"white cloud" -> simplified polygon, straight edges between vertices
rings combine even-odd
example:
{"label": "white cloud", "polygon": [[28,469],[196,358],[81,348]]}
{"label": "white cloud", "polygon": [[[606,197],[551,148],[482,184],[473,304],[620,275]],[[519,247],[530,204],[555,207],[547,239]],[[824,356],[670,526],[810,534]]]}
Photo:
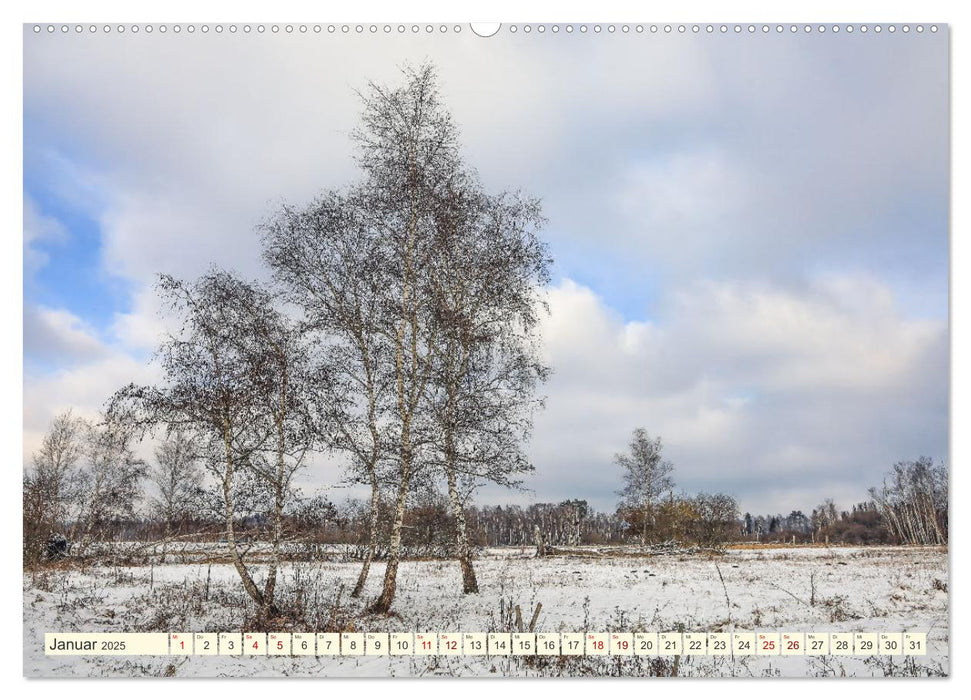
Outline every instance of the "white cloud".
{"label": "white cloud", "polygon": [[[746,215],[752,206],[752,195],[747,191],[749,176],[738,162],[733,163],[728,154],[714,150],[693,152],[680,152],[634,163],[628,170],[625,181],[617,196],[620,209],[642,235],[653,231],[651,251],[678,258],[680,264],[701,254],[710,255],[712,251],[700,249],[713,243],[720,248],[731,246],[733,242],[729,236],[719,237],[718,233],[737,226],[739,218]],[[677,232],[678,236],[657,235],[664,232]],[[659,242],[663,247],[662,251],[657,250]]]}
{"label": "white cloud", "polygon": [[[83,417],[95,420],[113,392],[131,382],[150,383],[158,380],[158,368],[119,350],[102,348],[102,352],[82,362],[50,372],[24,370],[23,453],[25,465],[39,447],[43,435],[56,415],[68,409]],[[98,341],[90,338],[79,343],[94,346]]]}
{"label": "white cloud", "polygon": [[111,327],[111,335],[123,347],[132,352],[151,353],[158,348],[167,330],[171,332],[176,330],[162,316],[160,299],[152,286],[144,285],[132,292],[131,311],[115,314]]}
{"label": "white cloud", "polygon": [[[586,497],[600,507],[611,508],[620,478],[612,464],[613,455],[626,447],[631,430],[639,425],[664,438],[667,454],[676,464],[678,484],[690,490],[725,490],[739,497],[744,508],[762,511],[812,507],[816,501],[834,495],[860,499],[894,460],[934,452],[946,445],[946,403],[939,399],[946,385],[947,330],[943,323],[908,320],[897,312],[887,289],[872,280],[843,278],[811,284],[803,297],[784,289],[713,283],[694,285],[670,295],[656,322],[625,322],[591,290],[566,279],[549,291],[551,314],[543,329],[545,358],[556,370],[546,389],[547,409],[539,414],[530,452],[538,470],[528,484],[540,499]],[[40,309],[35,321],[75,363],[67,369],[25,376],[24,456],[29,457],[54,414],[69,407],[93,418],[113,391],[131,381],[156,381],[158,369],[127,351],[103,345],[81,321],[62,311]],[[133,314],[124,321],[131,346],[148,345],[162,327]],[[339,474],[328,458],[302,477],[308,487],[331,486]],[[516,497],[489,490],[485,497],[499,500]],[[144,305],[152,306],[151,293],[144,293]]]}
{"label": "white cloud", "polygon": [[53,217],[42,214],[39,210],[36,203],[30,197],[25,196],[23,202],[23,249],[25,278],[28,278],[47,263],[48,255],[37,247],[37,243],[57,243],[65,241],[68,236],[67,232],[62,223]]}
{"label": "white cloud", "polygon": [[[945,323],[909,320],[899,313],[886,287],[867,277],[818,280],[798,295],[789,289],[733,283],[693,284],[670,295],[660,307],[659,321],[625,323],[590,290],[567,279],[550,292],[551,315],[544,334],[548,358],[556,371],[547,388],[548,409],[539,416],[531,450],[537,465],[535,489],[564,498],[593,494],[602,506],[612,503],[612,454],[625,448],[632,428],[640,426],[663,437],[682,484],[691,489],[723,489],[739,496],[747,507],[764,510],[811,507],[835,487],[860,499],[894,461],[927,453],[939,458],[946,447],[946,376],[947,328]],[[801,500],[784,504],[767,493],[795,478]]]}
{"label": "white cloud", "polygon": [[102,358],[108,353],[108,349],[96,336],[95,330],[81,318],[65,310],[38,306],[27,305],[24,309],[23,319],[24,353],[30,359],[67,366],[73,365],[79,362]]}

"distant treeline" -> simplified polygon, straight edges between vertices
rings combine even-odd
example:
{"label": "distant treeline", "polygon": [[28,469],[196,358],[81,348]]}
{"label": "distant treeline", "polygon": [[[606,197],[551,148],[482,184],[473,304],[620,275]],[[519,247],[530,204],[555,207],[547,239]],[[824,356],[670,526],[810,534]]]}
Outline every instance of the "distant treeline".
{"label": "distant treeline", "polygon": [[908,544],[925,545],[945,544],[948,540],[948,471],[943,463],[935,465],[929,457],[921,457],[914,461],[902,461],[895,464],[885,478],[882,486],[869,489],[871,499],[853,505],[850,510],[841,510],[831,499],[827,499],[807,515],[802,510],[794,510],[788,516],[744,514],[742,531],[745,537],[762,541],[825,541],[858,544]]}
{"label": "distant treeline", "polygon": [[[668,542],[714,546],[736,542],[860,544],[944,544],[947,540],[946,469],[925,459],[895,464],[884,487],[872,490],[874,497],[841,510],[830,498],[808,513],[797,509],[786,515],[739,515],[735,499],[724,494],[670,495],[655,505],[645,541],[641,510],[622,505],[612,512],[597,511],[581,498],[548,504],[468,506],[464,510],[470,540],[475,547],[535,547],[538,539],[547,547],[649,544]],[[200,484],[195,490],[184,490],[177,506],[156,496],[86,523],[84,511],[78,511],[73,519],[42,525],[45,535],[53,529],[64,532],[73,543],[100,541],[158,541],[162,540],[217,541],[224,536],[224,524],[211,492]],[[369,544],[371,502],[351,499],[336,503],[320,494],[294,499],[283,520],[284,539],[305,544],[342,545],[351,557],[364,558]],[[409,557],[451,557],[455,555],[454,519],[446,495],[424,490],[406,510],[401,544]],[[254,501],[254,509],[236,519],[240,538],[249,542],[268,540],[273,519]],[[381,502],[377,558],[386,559],[393,523],[392,504]],[[127,494],[133,498],[139,491],[131,488]],[[25,530],[29,513],[25,509]]]}
{"label": "distant treeline", "polygon": [[841,510],[828,498],[808,516],[801,510],[795,510],[786,515],[755,515],[745,513],[742,520],[742,535],[745,540],[765,542],[792,542],[794,537],[797,543],[814,542],[824,542],[854,544],[887,544],[901,542],[894,538],[877,506],[871,501],[865,501],[855,504],[848,510]]}

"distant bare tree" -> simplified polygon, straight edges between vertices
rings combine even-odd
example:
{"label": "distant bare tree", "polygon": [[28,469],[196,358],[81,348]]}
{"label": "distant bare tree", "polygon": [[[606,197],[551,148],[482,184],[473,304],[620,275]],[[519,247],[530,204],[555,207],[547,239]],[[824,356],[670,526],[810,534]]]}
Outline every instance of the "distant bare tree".
{"label": "distant bare tree", "polygon": [[647,544],[648,534],[654,523],[654,516],[660,497],[673,488],[672,472],[674,464],[662,458],[662,441],[660,437],[651,439],[645,429],[639,427],[633,431],[628,453],[618,453],[615,457],[615,463],[623,469],[624,488],[619,492],[624,505],[637,512],[641,521],[641,544]]}
{"label": "distant bare tree", "polygon": [[591,509],[586,500],[578,499],[572,499],[561,503],[560,508],[565,510],[568,517],[568,543],[575,546],[580,544],[584,528],[591,513]]}
{"label": "distant bare tree", "polygon": [[32,562],[41,556],[43,545],[51,534],[64,529],[75,507],[75,498],[78,488],[79,465],[85,454],[88,424],[68,410],[56,416],[42,440],[40,448],[33,454],[31,467],[24,475],[23,482],[24,554],[25,562]]}
{"label": "distant bare tree", "polygon": [[176,429],[166,437],[155,451],[155,465],[148,470],[148,478],[157,487],[158,495],[151,497],[151,507],[155,516],[163,520],[169,533],[173,532],[177,525],[188,517],[200,506],[197,502],[203,483],[203,476],[200,468],[196,444],[184,430]]}
{"label": "distant bare tree", "polygon": [[71,539],[77,542],[77,553],[82,554],[95,536],[104,532],[105,527],[115,521],[134,517],[136,504],[142,496],[141,482],[146,473],[146,463],[135,455],[132,446],[132,434],[126,426],[107,423],[87,425],[85,440],[86,449],[84,465],[80,471],[75,499],[78,514],[71,531]]}
{"label": "distant bare tree", "polygon": [[25,561],[32,561],[40,555],[42,543],[54,533],[63,532],[72,552],[82,556],[94,538],[107,535],[111,525],[121,520],[134,518],[136,506],[141,496],[141,481],[145,474],[145,464],[133,454],[130,431],[104,423],[94,424],[67,411],[56,417],[33,459],[33,467],[24,478]]}
{"label": "distant bare tree", "polygon": [[810,516],[810,523],[813,533],[813,538],[816,539],[822,531],[832,526],[839,518],[839,513],[835,503],[832,498],[827,498],[818,506],[813,510]]}
{"label": "distant bare tree", "polygon": [[694,541],[706,545],[712,545],[738,538],[739,530],[738,524],[739,516],[739,511],[737,502],[734,497],[723,493],[699,493],[691,500],[692,514],[692,522],[690,526]]}

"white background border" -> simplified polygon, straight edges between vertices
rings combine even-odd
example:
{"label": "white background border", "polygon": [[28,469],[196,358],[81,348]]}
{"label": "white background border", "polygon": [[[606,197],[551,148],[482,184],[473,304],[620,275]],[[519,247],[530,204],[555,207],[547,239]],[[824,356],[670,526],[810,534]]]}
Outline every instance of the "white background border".
{"label": "white background border", "polygon": [[971,352],[968,331],[969,248],[967,225],[969,166],[967,129],[956,125],[971,124],[967,75],[971,26],[958,2],[884,0],[866,7],[839,0],[791,3],[746,0],[635,4],[613,0],[564,0],[549,4],[507,0],[465,2],[436,0],[313,3],[305,0],[210,2],[183,0],[135,3],[115,0],[13,2],[0,9],[0,64],[4,73],[0,139],[4,162],[0,172],[3,232],[0,236],[0,309],[4,340],[0,348],[3,377],[0,422],[0,443],[3,447],[3,553],[4,647],[1,659],[4,679],[15,681],[10,690],[34,698],[94,693],[108,697],[171,697],[211,692],[218,681],[192,680],[173,682],[120,681],[27,681],[22,678],[21,508],[22,410],[22,23],[113,22],[360,23],[503,21],[507,23],[541,22],[710,23],[931,23],[950,24],[952,109],[951,256],[951,497],[952,541],[950,579],[951,609],[951,681],[929,685],[890,680],[873,687],[854,683],[790,681],[769,688],[766,681],[678,681],[657,686],[650,681],[606,679],[527,686],[528,681],[453,681],[267,680],[228,689],[243,699],[270,694],[291,699],[301,695],[386,694],[390,697],[479,697],[536,692],[572,695],[604,692],[609,682],[611,695],[638,694],[714,695],[758,692],[793,697],[870,693],[911,698],[914,693],[952,694],[966,673],[961,666],[963,604],[953,585],[963,581],[966,567],[961,565],[967,529],[960,515],[964,501],[966,476],[962,473],[969,456],[968,362]]}

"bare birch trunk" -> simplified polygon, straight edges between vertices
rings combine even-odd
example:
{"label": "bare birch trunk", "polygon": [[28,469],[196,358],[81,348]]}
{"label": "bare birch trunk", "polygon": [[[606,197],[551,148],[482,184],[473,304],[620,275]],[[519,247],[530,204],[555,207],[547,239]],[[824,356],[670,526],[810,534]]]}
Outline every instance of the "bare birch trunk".
{"label": "bare birch trunk", "polygon": [[264,590],[263,610],[265,614],[275,614],[276,610],[274,602],[275,589],[280,562],[280,554],[282,535],[282,520],[283,504],[282,493],[278,490],[275,501],[274,512],[274,520],[272,538],[272,551],[270,568]]}
{"label": "bare birch trunk", "polygon": [[230,490],[232,473],[231,468],[227,471],[230,477],[223,480],[223,489],[226,500],[226,530],[228,551],[234,566],[242,581],[244,588],[250,597],[262,608],[264,603],[262,595],[242,560],[239,554],[236,540],[233,520],[234,516]]}
{"label": "bare birch trunk", "polygon": [[[396,579],[400,558],[400,551],[403,522],[410,482],[412,463],[411,426],[410,422],[411,416],[405,394],[404,369],[404,335],[406,323],[402,323],[398,333],[398,345],[396,355],[399,412],[402,416],[400,458],[400,471],[395,513],[391,533],[388,563],[386,567],[381,596],[371,605],[371,612],[382,614],[387,613],[390,609],[396,593]],[[406,283],[403,294],[404,307],[408,307],[409,289]],[[415,348],[411,350],[414,357]]]}
{"label": "bare birch trunk", "polygon": [[398,491],[394,521],[392,525],[390,546],[388,563],[385,572],[382,592],[379,598],[370,608],[371,613],[383,614],[389,612],[396,593],[396,579],[400,558],[400,551],[403,522],[409,487],[411,464],[410,445],[408,451],[402,455],[402,473]]}
{"label": "bare birch trunk", "polygon": [[[410,328],[410,342],[408,348],[411,382],[417,382],[418,358],[418,316],[412,302],[413,261],[415,238],[417,233],[418,215],[416,201],[412,199],[407,241],[404,253],[404,276],[401,305],[403,317],[396,331],[395,356],[398,413],[401,419],[400,444],[400,470],[395,514],[392,526],[388,562],[385,572],[381,596],[370,606],[371,613],[386,614],[390,609],[396,593],[396,578],[400,559],[401,537],[413,463],[413,446],[411,442],[411,420],[419,397],[413,386],[406,386],[405,354],[406,350],[406,331]],[[414,154],[409,154],[409,181],[413,181],[415,175]]]}
{"label": "bare birch trunk", "polygon": [[380,495],[376,477],[372,468],[371,473],[371,485],[372,489],[369,522],[368,547],[360,573],[351,595],[354,599],[360,597],[366,584],[369,573],[370,566],[376,550],[378,533]]}
{"label": "bare birch trunk", "polygon": [[264,605],[264,599],[248,570],[240,557],[236,541],[234,525],[234,509],[231,489],[234,466],[230,450],[228,435],[229,429],[227,425],[224,429],[224,441],[226,452],[226,468],[222,481],[225,504],[227,544],[231,560],[241,579],[246,592],[262,609]]}
{"label": "bare birch trunk", "polygon": [[648,537],[648,507],[646,504],[643,510],[643,517],[641,539],[641,543],[642,547],[646,546]]}
{"label": "bare birch trunk", "polygon": [[360,323],[356,336],[364,367],[368,398],[368,422],[371,439],[371,451],[367,471],[371,488],[371,497],[368,530],[368,544],[365,558],[351,597],[358,598],[362,594],[368,578],[370,567],[376,552],[378,536],[380,499],[380,489],[376,471],[380,455],[380,436],[377,425],[377,402],[374,377],[372,372],[370,356]]}
{"label": "bare birch trunk", "polygon": [[454,465],[448,468],[447,478],[449,502],[456,522],[457,556],[461,567],[463,579],[463,594],[478,593],[477,581],[472,561],[472,551],[467,532],[467,525],[463,508],[458,495]]}
{"label": "bare birch trunk", "polygon": [[[288,372],[284,361],[278,409],[275,415],[275,419],[277,434],[277,465],[274,487],[275,495],[273,520],[271,562],[263,593],[263,611],[264,615],[276,614],[277,610],[274,604],[275,589],[280,563],[280,556],[282,540],[282,522],[286,485],[286,442],[285,421],[286,413],[285,404],[288,388]],[[277,347],[281,357],[284,355]]]}

